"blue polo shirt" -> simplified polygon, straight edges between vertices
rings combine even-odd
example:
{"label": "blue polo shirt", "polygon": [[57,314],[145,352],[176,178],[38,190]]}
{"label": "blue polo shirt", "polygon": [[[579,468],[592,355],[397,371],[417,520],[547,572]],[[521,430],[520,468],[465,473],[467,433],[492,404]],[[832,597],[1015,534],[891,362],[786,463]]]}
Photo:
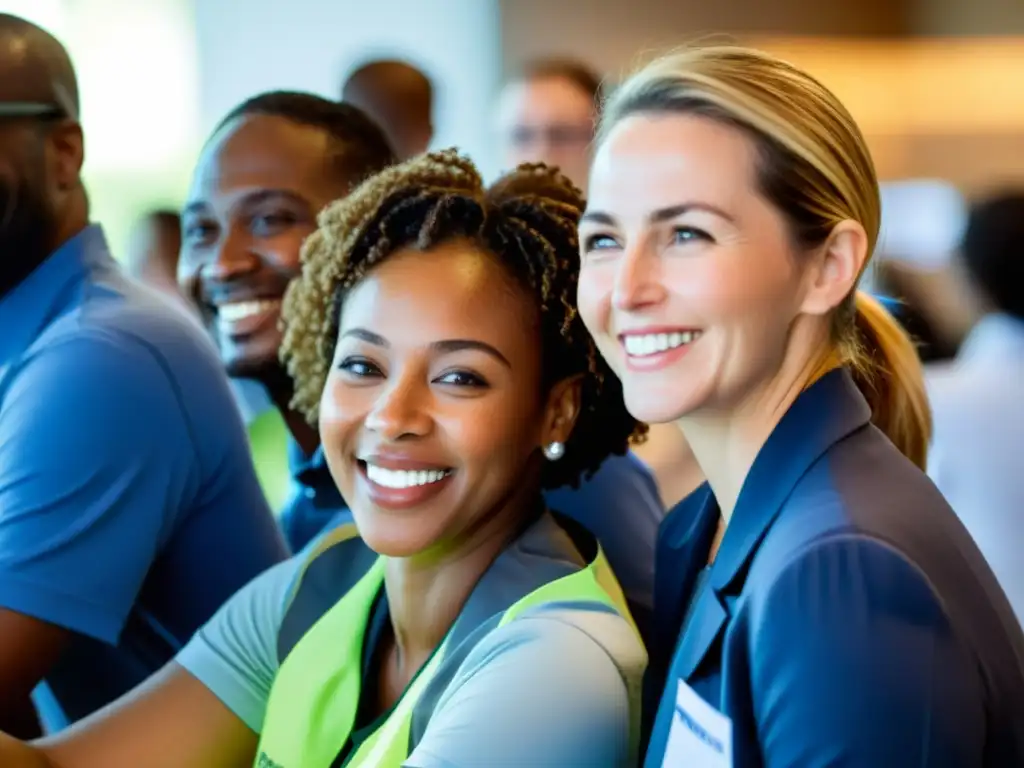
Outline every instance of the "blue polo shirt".
{"label": "blue polo shirt", "polygon": [[37,694],[45,726],[51,730],[86,715],[133,687],[168,661],[227,598],[256,575],[286,557],[286,549],[254,474],[244,430],[217,355],[200,328],[188,317],[124,276],[111,258],[101,229],[91,226],[63,246],[0,303],[0,607],[64,627],[75,633],[68,649]]}

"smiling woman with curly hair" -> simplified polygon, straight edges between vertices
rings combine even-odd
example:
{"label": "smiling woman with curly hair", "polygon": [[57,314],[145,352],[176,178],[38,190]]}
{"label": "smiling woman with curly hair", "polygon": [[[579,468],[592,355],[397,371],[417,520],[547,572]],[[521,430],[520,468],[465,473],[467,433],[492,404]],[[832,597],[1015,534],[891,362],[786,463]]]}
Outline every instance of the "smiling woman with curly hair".
{"label": "smiling woman with curly hair", "polygon": [[[293,560],[263,575],[229,602],[158,681],[76,731],[33,749],[0,741],[0,761],[6,766],[136,766],[278,766],[355,766],[380,768],[501,765],[614,767],[635,765],[638,751],[638,693],[646,657],[617,584],[592,534],[545,508],[543,490],[577,482],[644,431],[624,410],[620,386],[598,355],[576,312],[578,190],[551,168],[525,165],[486,189],[472,163],[452,151],[424,155],[374,176],[321,214],[319,227],[304,246],[302,271],[285,298],[283,356],[295,381],[295,406],[318,423],[328,464],[356,522],[333,529]],[[159,739],[139,722],[160,723]]]}

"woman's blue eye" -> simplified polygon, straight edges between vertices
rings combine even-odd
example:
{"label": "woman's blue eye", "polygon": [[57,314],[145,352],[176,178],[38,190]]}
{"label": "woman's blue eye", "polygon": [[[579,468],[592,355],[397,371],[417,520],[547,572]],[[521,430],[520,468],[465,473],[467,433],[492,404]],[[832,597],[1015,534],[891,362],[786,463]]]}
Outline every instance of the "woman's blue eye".
{"label": "woman's blue eye", "polygon": [[617,241],[611,236],[604,234],[595,234],[587,237],[584,242],[584,252],[588,252],[596,250],[604,250],[618,247]]}
{"label": "woman's blue eye", "polygon": [[706,241],[711,239],[709,235],[702,230],[691,227],[680,227],[675,229],[673,233],[676,243],[687,243],[699,240]]}

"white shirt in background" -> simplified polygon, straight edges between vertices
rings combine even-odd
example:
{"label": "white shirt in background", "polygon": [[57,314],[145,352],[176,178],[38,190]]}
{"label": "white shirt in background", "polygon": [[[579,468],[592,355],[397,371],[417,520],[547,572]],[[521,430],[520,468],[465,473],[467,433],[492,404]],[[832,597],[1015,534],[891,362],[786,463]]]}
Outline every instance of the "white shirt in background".
{"label": "white shirt in background", "polygon": [[1024,623],[1024,322],[1005,315],[988,315],[974,327],[954,361],[929,367],[925,375],[934,416],[934,437],[929,459],[929,474],[971,533],[1001,583],[1019,619]]}

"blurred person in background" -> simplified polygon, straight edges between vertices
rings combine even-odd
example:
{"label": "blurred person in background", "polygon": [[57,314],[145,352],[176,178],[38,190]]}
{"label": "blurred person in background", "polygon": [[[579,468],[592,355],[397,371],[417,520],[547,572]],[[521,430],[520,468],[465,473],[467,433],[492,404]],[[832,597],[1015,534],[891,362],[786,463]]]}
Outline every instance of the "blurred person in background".
{"label": "blurred person in background", "polygon": [[966,218],[966,203],[958,190],[947,182],[927,179],[911,179],[881,183],[882,223],[876,260],[870,276],[872,289],[898,301],[898,319],[916,343],[922,361],[928,362],[951,359],[970,324],[963,295],[951,266],[952,256],[959,244]]}
{"label": "blurred person in background", "polygon": [[[629,597],[648,608],[653,604],[654,542],[665,510],[675,505],[703,482],[703,476],[681,431],[675,424],[652,425],[645,440],[624,457],[610,457],[595,477],[577,491],[566,489],[553,493],[554,505],[587,525],[598,535]],[[505,166],[539,162],[558,167],[585,192],[598,109],[602,96],[602,78],[584,63],[570,59],[548,58],[532,61],[504,86],[499,96],[495,115]],[[648,610],[639,609],[638,620],[645,627]]]}
{"label": "blurred person in background", "polygon": [[929,474],[967,527],[1003,585],[1020,621],[1024,621],[1024,470],[1021,463],[1024,456],[1024,264],[1024,190],[1017,189],[994,196],[976,205],[970,214],[957,261],[972,299],[971,306],[978,320],[954,360],[927,368],[927,381],[934,417],[934,438],[929,460]]}
{"label": "blurred person in background", "polygon": [[600,104],[602,85],[601,77],[585,64],[574,60],[550,58],[529,62],[519,74],[507,82],[499,95],[495,115],[504,168],[516,168],[520,163],[541,162],[560,168],[578,187],[586,192],[591,152],[597,113]]}
{"label": "blurred person in background", "polygon": [[181,244],[180,218],[178,213],[170,210],[156,210],[144,215],[135,223],[130,234],[125,262],[126,271],[134,278],[178,302],[183,299],[177,280],[177,269]]}
{"label": "blurred person in background", "polygon": [[250,430],[256,460],[264,479],[274,470],[286,478],[265,480],[265,487],[283,483],[287,491],[267,494],[283,505],[280,521],[292,551],[299,550],[345,506],[327,467],[316,428],[292,408],[293,383],[279,360],[281,303],[288,284],[299,274],[301,243],[316,229],[318,212],[368,176],[394,162],[394,155],[382,130],[358,108],[305,93],[270,92],[253,97],[232,110],[219,124],[200,155],[182,217],[183,243],[178,272],[182,290],[205,317],[230,378],[256,383],[273,407],[252,419]]}
{"label": "blurred person in background", "polygon": [[15,16],[0,15],[0,342],[0,728],[29,736],[39,728],[30,698],[33,689],[45,729],[53,731],[102,707],[164,665],[229,596],[260,572],[286,557],[285,547],[257,483],[244,434],[219,359],[194,322],[127,278],[111,257],[101,228],[89,223],[89,202],[80,176],[84,155],[76,76],[66,51],[50,34]]}
{"label": "blurred person in background", "polygon": [[380,59],[363,63],[350,73],[341,89],[341,99],[361,109],[382,127],[398,158],[404,160],[427,151],[433,137],[434,88],[429,77],[422,71],[406,61],[391,59]]}

